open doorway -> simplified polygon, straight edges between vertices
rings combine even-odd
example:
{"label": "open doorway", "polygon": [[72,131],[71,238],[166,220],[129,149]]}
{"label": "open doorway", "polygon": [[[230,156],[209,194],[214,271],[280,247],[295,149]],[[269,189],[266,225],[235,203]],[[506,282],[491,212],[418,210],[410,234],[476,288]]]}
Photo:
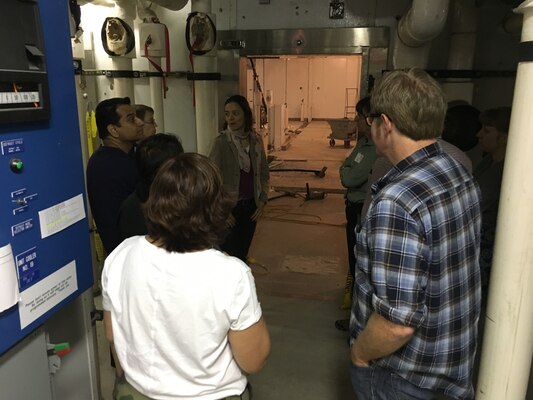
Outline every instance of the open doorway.
{"label": "open doorway", "polygon": [[269,56],[257,57],[240,57],[241,71],[246,70],[246,75],[240,75],[240,87],[245,88],[248,100],[253,104],[257,103],[258,96],[257,91],[258,85],[254,84],[254,76],[250,60],[254,62],[258,80],[268,107],[279,105],[285,105],[288,120],[310,121],[314,119],[349,118],[355,118],[355,104],[359,99],[360,91],[362,56],[356,53],[355,55],[310,55],[302,56],[286,55],[273,57]]}
{"label": "open doorway", "polygon": [[268,148],[273,149],[283,149],[287,139],[285,135],[298,129],[314,120],[354,119],[356,113],[355,106],[360,96],[362,56],[358,54],[352,55],[293,55],[240,57],[240,83],[241,93],[245,93],[254,111],[257,129],[265,128],[268,132]]}

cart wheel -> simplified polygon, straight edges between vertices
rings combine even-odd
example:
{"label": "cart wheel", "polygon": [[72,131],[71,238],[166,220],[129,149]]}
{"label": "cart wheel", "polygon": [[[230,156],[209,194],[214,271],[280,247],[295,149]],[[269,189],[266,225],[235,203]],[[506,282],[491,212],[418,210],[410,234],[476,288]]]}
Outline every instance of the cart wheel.
{"label": "cart wheel", "polygon": [[329,141],[329,145],[332,147],[336,146],[335,145],[335,141],[334,139],[330,139]]}

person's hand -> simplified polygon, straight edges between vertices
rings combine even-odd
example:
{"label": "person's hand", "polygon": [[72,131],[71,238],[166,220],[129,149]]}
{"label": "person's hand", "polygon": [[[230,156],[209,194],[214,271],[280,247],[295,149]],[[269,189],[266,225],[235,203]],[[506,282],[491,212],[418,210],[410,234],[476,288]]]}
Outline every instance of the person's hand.
{"label": "person's hand", "polygon": [[254,213],[251,218],[253,220],[251,221],[256,221],[260,218],[263,213],[264,208],[266,204],[264,203],[260,203],[260,204]]}

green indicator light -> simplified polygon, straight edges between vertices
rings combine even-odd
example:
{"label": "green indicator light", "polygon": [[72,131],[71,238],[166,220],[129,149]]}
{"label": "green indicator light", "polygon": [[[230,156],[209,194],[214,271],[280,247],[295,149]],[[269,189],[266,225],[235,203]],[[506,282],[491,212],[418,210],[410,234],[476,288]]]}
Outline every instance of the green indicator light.
{"label": "green indicator light", "polygon": [[20,170],[21,168],[22,170],[23,165],[24,164],[20,161],[16,163],[16,168]]}

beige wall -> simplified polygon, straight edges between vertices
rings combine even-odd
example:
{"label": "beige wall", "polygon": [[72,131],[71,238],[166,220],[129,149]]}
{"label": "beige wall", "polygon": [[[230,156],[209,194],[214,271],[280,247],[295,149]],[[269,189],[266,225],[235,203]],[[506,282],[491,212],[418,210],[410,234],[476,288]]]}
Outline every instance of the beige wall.
{"label": "beige wall", "polygon": [[[319,119],[332,118],[354,117],[354,107],[359,97],[359,86],[361,71],[361,56],[355,55],[353,56],[319,56],[297,57],[259,58],[254,60],[256,69],[263,92],[266,96],[267,91],[272,91],[273,104],[287,104],[289,119],[300,119],[302,110],[302,101],[304,105],[303,118]],[[249,68],[246,79],[248,100],[253,101],[253,83],[252,72]]]}

